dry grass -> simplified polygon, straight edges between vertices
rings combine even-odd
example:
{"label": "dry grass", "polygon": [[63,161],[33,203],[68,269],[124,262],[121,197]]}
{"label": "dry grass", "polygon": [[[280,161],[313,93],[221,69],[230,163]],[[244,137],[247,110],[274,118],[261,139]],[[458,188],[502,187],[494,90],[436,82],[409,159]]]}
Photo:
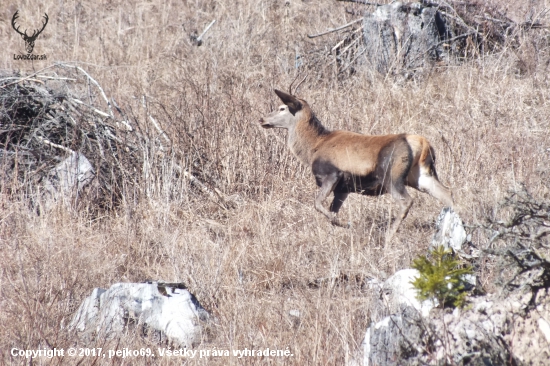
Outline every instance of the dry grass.
{"label": "dry grass", "polygon": [[[364,71],[342,80],[329,68],[308,63],[308,56],[338,40],[337,34],[310,41],[305,36],[355,19],[344,11],[345,7],[361,10],[360,6],[329,1],[142,1],[131,4],[120,1],[9,2],[2,7],[4,21],[0,21],[0,45],[4,52],[0,68],[27,72],[45,67],[56,61],[75,62],[87,70],[135,121],[147,127],[147,112],[156,118],[171,138],[174,154],[169,156],[148,152],[146,169],[151,172],[134,191],[127,192],[121,208],[98,216],[61,209],[39,216],[26,203],[25,196],[10,196],[0,186],[0,357],[6,362],[24,363],[9,357],[10,348],[69,347],[76,341],[63,329],[82,299],[96,287],[107,287],[116,282],[155,279],[184,282],[218,321],[200,349],[291,348],[294,357],[270,360],[277,364],[344,364],[353,356],[371,319],[370,292],[354,278],[386,276],[410,265],[411,259],[426,250],[440,206],[433,198],[411,191],[416,203],[391,244],[382,243],[393,207],[389,198],[350,197],[340,213],[354,225],[348,230],[334,227],[312,208],[316,187],[310,173],[286,150],[284,132],[260,130],[257,120],[278,104],[273,87],[286,89],[298,72],[311,74],[299,91],[327,127],[376,134],[405,132],[425,135],[436,148],[440,180],[452,187],[466,223],[473,224],[493,215],[504,193],[522,181],[535,196],[550,200],[550,81],[548,32],[522,37],[520,46],[458,66],[452,66],[402,85]],[[9,20],[17,8],[21,18],[38,24],[44,11],[51,20],[37,41],[34,53],[48,55],[48,61],[15,62],[10,54],[24,52],[23,40],[12,30]],[[206,199],[175,174],[171,162],[199,170],[237,205],[227,210]],[[155,345],[130,334],[120,340],[87,346],[132,349]],[[508,12],[519,19],[549,6],[548,0],[522,2]],[[208,358],[196,362],[206,364],[251,364],[270,363],[262,359]],[[189,34],[198,33],[213,19],[217,20],[200,48],[192,45]],[[495,274],[488,265],[481,273],[481,281],[489,290]],[[295,70],[296,52],[304,56],[305,66]],[[289,310],[300,310],[300,323],[289,315]],[[473,237],[481,246],[488,240],[479,233]],[[132,359],[127,364],[149,364],[150,360]],[[52,360],[72,364],[79,359]],[[161,359],[160,364],[180,361]],[[149,135],[161,139],[152,128]]]}

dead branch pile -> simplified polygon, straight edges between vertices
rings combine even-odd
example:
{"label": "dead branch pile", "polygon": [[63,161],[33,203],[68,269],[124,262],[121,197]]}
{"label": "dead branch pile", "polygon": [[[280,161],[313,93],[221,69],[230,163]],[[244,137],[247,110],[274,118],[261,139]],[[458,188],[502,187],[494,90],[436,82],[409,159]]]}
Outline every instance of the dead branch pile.
{"label": "dead branch pile", "polygon": [[[550,287],[550,261],[546,258],[550,257],[550,204],[535,200],[527,191],[523,184],[518,191],[510,193],[501,204],[501,209],[510,211],[508,220],[489,220],[486,229],[492,231],[491,244],[500,242],[496,249],[487,249],[486,252],[501,259],[499,266],[505,278],[501,279],[509,290],[526,287],[536,293],[538,289]],[[504,270],[513,268],[511,272]]]}
{"label": "dead branch pile", "polygon": [[501,50],[506,46],[517,47],[520,34],[525,31],[548,28],[540,21],[546,13],[532,14],[525,22],[517,23],[507,17],[505,13],[495,5],[486,2],[474,1],[452,1],[428,2],[423,2],[437,8],[447,24],[446,28],[449,33],[445,40],[453,42],[455,53],[462,57],[473,56]]}
{"label": "dead branch pile", "polygon": [[101,206],[108,207],[119,200],[125,185],[137,182],[135,171],[139,168],[140,156],[135,128],[122,116],[116,120],[113,111],[113,102],[108,100],[101,86],[81,68],[67,65],[57,65],[27,77],[16,75],[1,75],[0,80],[0,162],[2,190],[11,194],[37,186],[49,176],[56,166],[68,156],[77,152],[82,154],[90,161],[96,176],[93,188],[88,190]]}
{"label": "dead branch pile", "polygon": [[503,50],[508,47],[519,48],[521,36],[526,32],[541,29],[546,33],[549,27],[541,22],[548,12],[533,13],[526,21],[519,23],[512,21],[499,7],[480,1],[434,1],[422,0],[410,3],[394,2],[390,4],[381,4],[360,0],[336,0],[363,4],[367,6],[364,17],[342,26],[308,37],[313,38],[336,32],[341,32],[340,40],[324,48],[322,57],[317,50],[310,57],[314,63],[325,57],[325,65],[335,65],[339,74],[352,74],[356,66],[366,59],[371,66],[382,74],[409,74],[430,67],[460,62]]}
{"label": "dead branch pile", "polygon": [[365,51],[365,47],[362,41],[363,37],[363,27],[362,23],[363,19],[361,18],[340,27],[317,34],[311,34],[307,36],[310,38],[316,38],[336,32],[340,32],[339,39],[335,44],[325,44],[321,47],[309,53],[308,57],[309,61],[309,68],[315,68],[321,65],[323,70],[331,70],[333,67],[338,74],[350,74],[354,72],[358,61]]}
{"label": "dead branch pile", "polygon": [[[184,178],[199,191],[215,200],[219,200],[213,190],[176,163],[162,164],[178,154],[171,151],[171,141],[154,117],[148,114],[143,120],[128,114],[118,106],[114,99],[109,99],[100,84],[81,68],[73,65],[56,64],[26,77],[19,75],[0,75],[0,192],[10,194],[21,193],[35,201],[42,196],[40,192],[52,187],[51,181],[59,185],[60,170],[67,170],[67,161],[86,160],[92,178],[83,191],[76,185],[72,196],[86,197],[86,204],[93,203],[97,208],[110,209],[116,206],[126,192],[135,197],[142,193],[144,180],[153,181],[157,170],[169,165],[173,171],[170,177],[174,179]],[[83,173],[77,169],[70,173],[76,177],[63,178],[76,182]]]}

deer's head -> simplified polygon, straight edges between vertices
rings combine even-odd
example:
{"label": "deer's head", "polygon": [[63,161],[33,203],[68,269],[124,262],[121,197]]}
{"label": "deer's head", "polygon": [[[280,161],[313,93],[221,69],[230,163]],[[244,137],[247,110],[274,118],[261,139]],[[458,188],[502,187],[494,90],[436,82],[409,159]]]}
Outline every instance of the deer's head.
{"label": "deer's head", "polygon": [[283,128],[288,129],[295,125],[299,119],[299,113],[304,107],[304,102],[289,94],[278,90],[274,90],[284,104],[280,106],[274,111],[269,114],[265,117],[261,118],[259,122],[263,128]]}

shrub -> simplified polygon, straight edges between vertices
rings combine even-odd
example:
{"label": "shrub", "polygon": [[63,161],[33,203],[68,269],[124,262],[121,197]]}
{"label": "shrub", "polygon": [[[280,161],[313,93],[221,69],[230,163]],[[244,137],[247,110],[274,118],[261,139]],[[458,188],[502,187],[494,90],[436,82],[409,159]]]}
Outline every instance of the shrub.
{"label": "shrub", "polygon": [[471,274],[473,269],[468,265],[465,266],[455,257],[450,249],[446,250],[442,245],[431,251],[431,259],[426,256],[421,256],[413,261],[413,268],[417,269],[420,273],[420,277],[412,282],[413,286],[418,290],[418,299],[423,300],[431,299],[436,301],[443,307],[451,305],[457,307],[464,306],[466,294],[464,283],[464,275]]}

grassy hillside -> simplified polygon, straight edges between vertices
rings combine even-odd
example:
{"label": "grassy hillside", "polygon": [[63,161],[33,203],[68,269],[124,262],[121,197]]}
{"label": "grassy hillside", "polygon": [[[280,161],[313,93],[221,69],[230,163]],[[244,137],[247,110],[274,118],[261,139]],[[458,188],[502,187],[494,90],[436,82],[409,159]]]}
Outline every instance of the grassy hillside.
{"label": "grassy hillside", "polygon": [[[126,190],[118,208],[100,214],[61,208],[39,216],[29,205],[25,192],[10,195],[7,185],[0,187],[0,356],[9,362],[9,349],[68,348],[76,341],[63,329],[80,303],[96,287],[107,287],[116,282],[155,279],[184,282],[217,320],[201,349],[290,348],[294,357],[270,359],[273,364],[340,365],[350,360],[361,342],[372,312],[369,292],[360,279],[371,277],[383,278],[404,267],[427,249],[441,205],[431,197],[408,189],[416,202],[391,244],[383,240],[396,207],[389,197],[374,198],[350,196],[339,215],[352,223],[350,230],[334,227],[312,207],[316,186],[308,167],[301,166],[285,147],[285,132],[260,129],[258,119],[280,104],[272,88],[287,89],[296,76],[309,75],[297,94],[308,101],[326,127],[373,134],[410,133],[425,135],[436,150],[439,179],[451,188],[467,224],[472,225],[494,216],[502,196],[522,183],[538,198],[550,199],[550,78],[549,33],[544,30],[521,35],[516,45],[461,64],[444,65],[417,80],[405,82],[374,74],[361,65],[353,75],[338,75],[326,54],[343,36],[337,33],[310,40],[305,36],[355,20],[363,6],[329,0],[139,1],[45,1],[41,3],[9,0],[3,4],[0,25],[1,71],[31,73],[57,62],[74,63],[87,70],[155,141],[164,138],[148,123],[151,114],[167,133],[172,149],[170,153],[147,152],[147,174],[140,174],[140,185]],[[19,8],[21,24],[40,24],[44,11],[50,16],[48,25],[36,42],[34,54],[47,54],[47,61],[13,61],[13,53],[24,53],[24,43],[11,27],[11,16]],[[196,172],[234,204],[223,208],[174,173],[173,163]],[[548,0],[508,2],[497,2],[513,20],[523,21],[550,6]],[[154,343],[131,334],[121,339],[87,346],[109,348],[155,347]],[[264,364],[262,359],[206,358],[193,362],[204,364]],[[490,290],[495,274],[489,260],[480,272],[482,284]],[[216,22],[199,48],[190,41],[215,18]],[[489,240],[477,230],[472,239],[482,247]],[[181,360],[159,359],[158,364],[181,364]],[[303,65],[296,69],[295,55],[302,55]],[[150,360],[137,359],[126,364],[149,364]],[[299,321],[289,313],[292,309],[301,312]],[[64,359],[65,363],[77,363],[79,359]]]}

